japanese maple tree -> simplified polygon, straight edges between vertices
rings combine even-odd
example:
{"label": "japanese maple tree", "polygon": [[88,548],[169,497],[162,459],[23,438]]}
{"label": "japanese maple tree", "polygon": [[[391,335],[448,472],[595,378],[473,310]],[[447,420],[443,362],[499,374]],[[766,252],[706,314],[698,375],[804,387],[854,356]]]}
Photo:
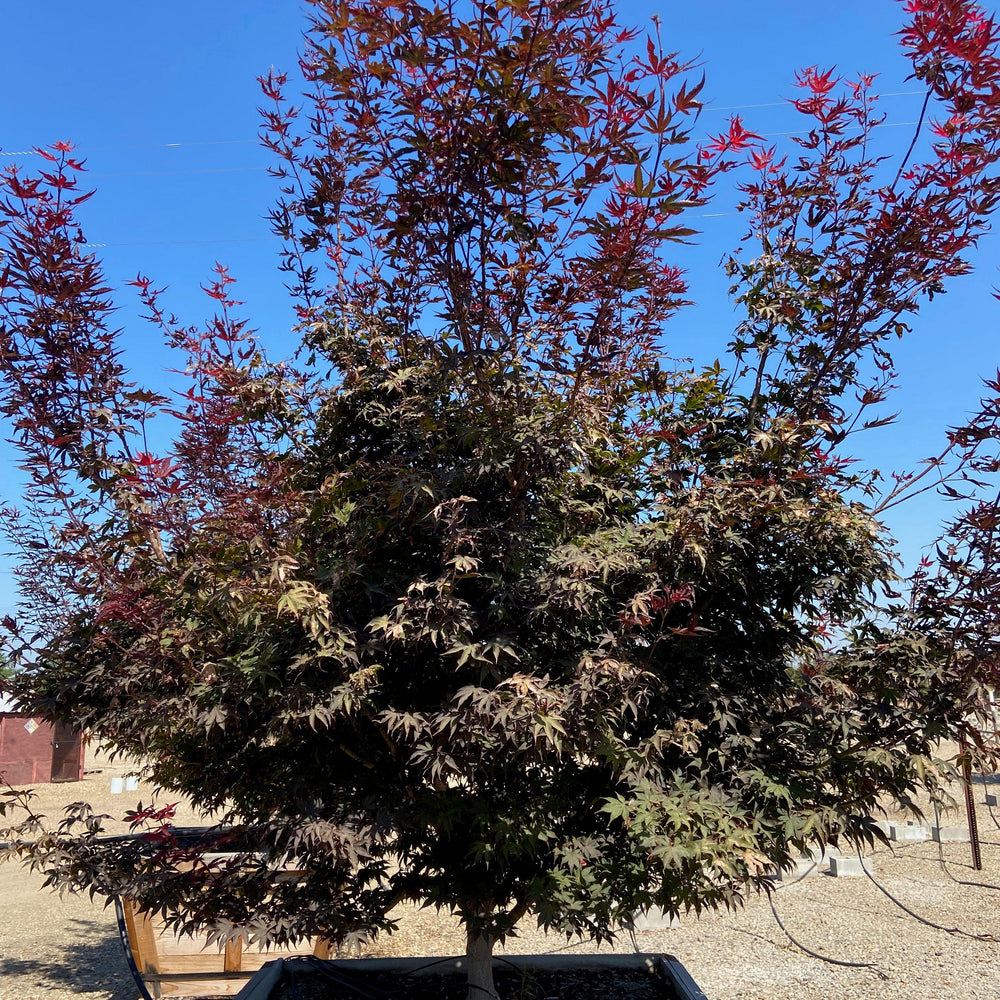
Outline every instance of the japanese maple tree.
{"label": "japanese maple tree", "polygon": [[[879,117],[873,77],[846,80],[812,67],[800,73],[794,156],[769,146],[737,118],[719,135],[699,139],[700,78],[659,40],[622,27],[605,0],[513,0],[427,6],[414,0],[315,0],[302,61],[305,103],[290,103],[283,75],[264,78],[264,138],[283,192],[272,213],[303,342],[295,362],[272,362],[249,330],[224,267],[207,289],[219,312],[202,331],[167,316],[150,279],[134,281],[149,316],[182,356],[190,387],[175,400],[129,383],[107,287],[75,224],[82,164],[60,143],[39,175],[3,174],[0,346],[4,406],[29,479],[25,503],[5,516],[22,553],[23,616],[6,624],[23,669],[12,682],[21,702],[142,758],[155,781],[217,817],[219,839],[245,851],[231,862],[202,863],[153,811],[147,839],[107,841],[84,809],[61,835],[40,832],[29,852],[61,882],[127,895],[185,925],[282,942],[311,934],[347,941],[393,928],[395,904],[410,899],[458,914],[467,929],[471,996],[495,995],[488,957],[521,918],[603,940],[638,910],[734,906],[809,842],[872,840],[879,801],[937,787],[936,742],[951,736],[981,746],[975,719],[994,638],[988,556],[972,590],[956,553],[1000,520],[977,491],[991,472],[997,389],[933,462],[885,489],[850,461],[851,434],[879,425],[895,376],[888,347],[923,301],[961,273],[996,203],[1000,86],[996,23],[968,0],[908,0],[901,43],[928,95],[917,136],[890,166],[869,147]],[[684,218],[726,172],[739,171],[752,246],[727,264],[743,314],[727,362],[695,367],[667,355],[663,333],[686,296],[676,245],[694,235]],[[904,601],[881,511],[930,484],[973,497],[965,529]],[[288,864],[304,872],[300,881],[272,877]]]}

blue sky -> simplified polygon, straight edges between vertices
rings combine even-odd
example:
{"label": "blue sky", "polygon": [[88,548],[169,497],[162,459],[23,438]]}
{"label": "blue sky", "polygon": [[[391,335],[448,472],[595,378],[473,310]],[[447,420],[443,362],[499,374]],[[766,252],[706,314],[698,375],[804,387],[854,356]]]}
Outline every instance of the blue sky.
{"label": "blue sky", "polygon": [[[169,289],[165,302],[184,322],[197,323],[211,311],[199,288],[217,259],[229,265],[251,321],[274,357],[294,349],[292,309],[275,266],[278,243],[271,238],[264,217],[276,191],[266,172],[269,156],[256,142],[259,92],[254,78],[271,66],[292,71],[305,19],[303,5],[272,0],[176,0],[168,5],[103,0],[98,5],[49,0],[43,4],[6,5],[0,48],[4,80],[0,94],[0,167],[39,160],[22,152],[59,140],[71,140],[86,159],[97,194],[83,216],[87,236],[103,258],[108,281],[116,290],[126,360],[139,380],[167,389],[173,361],[137,317],[133,293],[122,284],[141,271]],[[888,124],[879,135],[889,149],[904,149],[920,105],[914,84],[905,80],[907,66],[891,36],[902,26],[903,10],[892,0],[848,0],[822,5],[780,0],[718,0],[699,5],[642,1],[618,5],[625,23],[645,24],[658,13],[665,46],[701,63],[706,75],[704,131],[721,132],[730,113],[742,114],[746,126],[782,144],[798,124],[788,104],[795,69],[815,64],[845,73],[877,72]],[[865,445],[865,455],[881,469],[906,468],[938,448],[946,426],[960,422],[977,398],[980,378],[996,371],[995,327],[996,239],[987,237],[976,256],[977,270],[921,314],[912,337],[895,351],[903,385],[892,407],[903,411],[898,426],[877,433]],[[718,262],[744,232],[730,193],[724,192],[692,222],[703,231],[697,247],[678,249],[677,261],[688,268],[695,305],[666,332],[670,351],[708,363],[721,354],[732,332],[733,315]],[[949,510],[940,500],[929,498],[893,513],[888,522],[911,565]],[[0,561],[0,614],[14,605],[9,565]],[[0,491],[7,499],[17,480],[9,463],[0,466]]]}

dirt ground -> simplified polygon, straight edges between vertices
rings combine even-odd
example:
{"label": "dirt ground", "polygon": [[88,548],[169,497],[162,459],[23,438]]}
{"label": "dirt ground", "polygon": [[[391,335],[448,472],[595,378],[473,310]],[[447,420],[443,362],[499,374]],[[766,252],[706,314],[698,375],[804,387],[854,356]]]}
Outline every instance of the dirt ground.
{"label": "dirt ground", "polygon": [[[878,882],[913,913],[941,927],[919,923],[866,877],[846,879],[820,875],[780,884],[771,901],[752,898],[741,912],[684,917],[671,929],[635,932],[635,943],[625,934],[612,949],[544,934],[527,925],[505,946],[509,953],[621,951],[666,952],[676,954],[711,1000],[919,1000],[946,997],[956,1000],[1000,1000],[1000,809],[986,807],[985,792],[1000,794],[1000,778],[978,779],[975,787],[984,869],[973,871],[968,843],[943,844],[943,865],[937,845],[927,841],[876,850],[867,861]],[[135,1000],[138,993],[126,967],[112,909],[78,895],[60,896],[42,887],[42,877],[9,864],[0,868],[0,1000]],[[125,778],[132,766],[91,751],[83,783],[38,786],[35,807],[54,821],[68,802],[87,800],[99,811],[117,815],[151,799],[154,790],[143,783],[134,791],[111,795],[112,778]],[[399,931],[368,948],[367,955],[450,955],[463,951],[463,937],[455,922],[434,912],[401,909]],[[868,967],[822,962],[792,944],[774,914],[801,945],[843,963],[866,963]],[[196,814],[181,807],[177,823],[197,823]],[[965,824],[961,810],[942,822]]]}

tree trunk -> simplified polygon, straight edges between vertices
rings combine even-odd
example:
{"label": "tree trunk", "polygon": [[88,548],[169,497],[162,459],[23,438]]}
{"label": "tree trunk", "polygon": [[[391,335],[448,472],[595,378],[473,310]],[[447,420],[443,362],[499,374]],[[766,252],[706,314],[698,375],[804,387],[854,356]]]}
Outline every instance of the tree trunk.
{"label": "tree trunk", "polygon": [[466,963],[468,978],[467,1000],[500,1000],[493,981],[492,954],[495,939],[488,935],[479,934],[469,931],[467,937]]}

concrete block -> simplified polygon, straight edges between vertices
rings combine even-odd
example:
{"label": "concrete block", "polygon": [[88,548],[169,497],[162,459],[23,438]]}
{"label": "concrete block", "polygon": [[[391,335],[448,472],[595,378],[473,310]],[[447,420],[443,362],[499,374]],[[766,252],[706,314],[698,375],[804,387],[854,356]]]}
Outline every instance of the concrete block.
{"label": "concrete block", "polygon": [[[865,877],[865,872],[861,860],[856,856],[851,857],[839,857],[831,858],[830,865],[830,874],[834,877]],[[871,872],[872,866],[870,859],[865,859],[865,867]]]}
{"label": "concrete block", "polygon": [[965,826],[935,826],[931,826],[931,836],[933,840],[940,843],[951,842],[969,842],[969,836],[968,828]]}
{"label": "concrete block", "polygon": [[634,914],[630,922],[632,929],[636,931],[650,931],[670,929],[679,926],[679,919],[666,913],[660,908],[654,906]]}
{"label": "concrete block", "polygon": [[839,848],[828,844],[823,848],[813,847],[807,848],[805,853],[808,858],[816,862],[821,869],[827,867],[831,858],[842,856],[842,852]]}
{"label": "concrete block", "polygon": [[889,834],[890,840],[898,842],[922,842],[928,840],[930,836],[930,832],[927,827],[917,824],[903,824],[891,823]]}
{"label": "concrete block", "polygon": [[773,872],[770,876],[774,881],[794,882],[800,879],[819,874],[825,864],[817,861],[810,857],[795,859],[790,867]]}

